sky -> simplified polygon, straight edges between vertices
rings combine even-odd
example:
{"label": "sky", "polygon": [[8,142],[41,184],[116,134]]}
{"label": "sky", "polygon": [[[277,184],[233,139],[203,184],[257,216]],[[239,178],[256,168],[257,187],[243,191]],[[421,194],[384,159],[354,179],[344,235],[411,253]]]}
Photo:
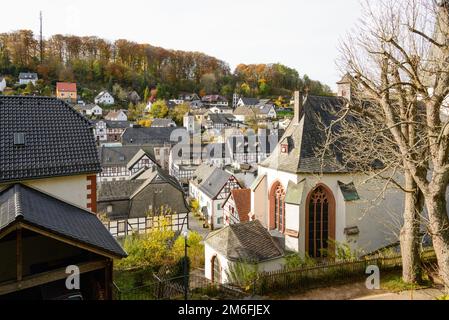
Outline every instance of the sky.
{"label": "sky", "polygon": [[239,63],[281,63],[298,70],[301,76],[306,74],[313,79],[321,81],[335,88],[335,84],[341,76],[335,64],[338,54],[338,43],[354,26],[361,14],[360,0],[179,0],[94,0],[22,0],[2,3],[2,11],[10,14],[3,14],[0,20],[0,33],[21,29],[29,29],[39,33],[39,11],[43,10],[44,24],[44,38],[56,34],[72,34],[80,36],[96,36],[110,40],[123,39],[159,46],[169,49],[203,52],[228,62],[233,70]]}

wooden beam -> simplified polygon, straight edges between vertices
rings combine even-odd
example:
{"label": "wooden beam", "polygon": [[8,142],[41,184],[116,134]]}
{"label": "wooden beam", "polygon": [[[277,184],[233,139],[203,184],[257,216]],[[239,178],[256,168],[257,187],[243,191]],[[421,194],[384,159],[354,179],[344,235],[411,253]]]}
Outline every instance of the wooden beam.
{"label": "wooden beam", "polygon": [[18,225],[17,223],[13,223],[13,224],[0,232],[0,240],[9,234],[13,232],[18,229]]}
{"label": "wooden beam", "polygon": [[[62,268],[57,270],[47,272],[31,276],[25,277],[20,281],[13,281],[4,283],[0,283],[0,296],[3,295],[23,290],[42,285],[56,281],[65,279],[69,276],[66,272],[66,268]],[[79,268],[81,274],[90,272],[106,268],[109,266],[109,260],[100,260],[81,264],[77,265]]]}
{"label": "wooden beam", "polygon": [[23,275],[23,262],[22,233],[22,229],[19,227],[16,232],[16,278],[18,282],[22,281]]}
{"label": "wooden beam", "polygon": [[108,252],[100,250],[96,248],[80,242],[78,241],[72,240],[67,238],[41,229],[24,223],[21,223],[21,227],[25,229],[29,230],[42,235],[68,244],[85,250],[112,259],[121,259],[121,257],[119,257]]}

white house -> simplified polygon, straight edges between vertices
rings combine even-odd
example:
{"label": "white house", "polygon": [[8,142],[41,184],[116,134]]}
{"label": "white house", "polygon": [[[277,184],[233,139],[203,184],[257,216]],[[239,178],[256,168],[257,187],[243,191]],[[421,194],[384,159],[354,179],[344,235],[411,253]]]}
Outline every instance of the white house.
{"label": "white house", "polygon": [[259,221],[231,225],[217,231],[210,233],[205,240],[205,277],[211,280],[215,283],[225,284],[235,282],[231,275],[235,266],[242,263],[258,272],[272,272],[282,270],[285,264],[284,251],[275,241],[267,230]]}
{"label": "white house", "polygon": [[226,107],[214,106],[209,109],[210,114],[211,113],[216,114],[233,114],[233,109],[228,107]]}
{"label": "white house", "polygon": [[193,114],[189,113],[186,113],[184,116],[183,121],[183,125],[187,130],[189,134],[195,134],[200,132],[201,130],[201,124],[200,122],[196,120],[196,118]]}
{"label": "white house", "polygon": [[402,217],[403,199],[402,192],[393,188],[382,191],[384,184],[379,185],[375,182],[366,182],[366,176],[344,166],[344,154],[334,154],[321,161],[316,152],[316,148],[321,145],[326,138],[325,132],[321,128],[321,123],[329,125],[336,117],[328,111],[332,109],[339,110],[345,105],[347,100],[341,97],[325,97],[307,96],[304,101],[298,92],[295,95],[295,116],[273,153],[258,168],[258,177],[251,189],[252,219],[257,219],[269,230],[284,239],[286,248],[314,258],[321,258],[331,247],[333,242],[348,244],[352,249],[369,253],[389,245],[398,241],[393,223]]}
{"label": "white house", "polygon": [[35,86],[38,80],[38,77],[37,73],[20,73],[19,76],[19,84],[22,85],[28,85],[28,83],[32,82]]}
{"label": "white house", "polygon": [[211,165],[203,164],[196,171],[192,180],[190,180],[189,189],[189,195],[191,199],[196,199],[199,203],[201,210],[212,230],[220,228],[224,226],[223,205],[229,196],[231,190],[237,189],[241,189],[240,184],[234,176],[227,172]]}
{"label": "white house", "polygon": [[94,100],[95,102],[95,104],[106,105],[113,105],[115,102],[115,100],[113,96],[107,91],[101,91]]}
{"label": "white house", "polygon": [[128,121],[128,117],[124,110],[119,110],[117,111],[113,111],[109,112],[105,119],[111,121]]}
{"label": "white house", "polygon": [[0,92],[3,92],[7,85],[6,80],[4,77],[0,76]]}
{"label": "white house", "polygon": [[248,98],[242,97],[238,100],[237,105],[237,107],[243,107],[241,106],[250,107],[254,107],[260,103],[260,100],[256,98]]}

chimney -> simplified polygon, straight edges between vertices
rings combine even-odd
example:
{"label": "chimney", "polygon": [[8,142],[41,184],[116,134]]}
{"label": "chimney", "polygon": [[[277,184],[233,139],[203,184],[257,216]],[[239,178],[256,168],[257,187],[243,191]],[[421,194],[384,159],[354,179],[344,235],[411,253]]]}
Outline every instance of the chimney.
{"label": "chimney", "polygon": [[299,91],[295,91],[294,94],[294,114],[293,123],[295,124],[299,124],[302,110],[303,106],[303,98]]}

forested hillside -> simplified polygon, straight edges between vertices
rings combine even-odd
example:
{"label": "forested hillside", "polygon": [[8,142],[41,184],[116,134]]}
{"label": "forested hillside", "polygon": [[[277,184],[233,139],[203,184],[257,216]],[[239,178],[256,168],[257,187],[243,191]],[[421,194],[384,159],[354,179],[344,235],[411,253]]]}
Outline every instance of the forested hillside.
{"label": "forested hillside", "polygon": [[279,64],[239,65],[233,73],[226,62],[202,53],[170,50],[146,44],[140,44],[122,39],[112,42],[96,37],[86,37],[55,35],[43,41],[42,47],[33,32],[26,30],[0,34],[0,76],[6,76],[9,86],[13,88],[19,73],[25,71],[37,72],[41,80],[35,90],[40,94],[47,95],[52,94],[56,81],[73,81],[78,83],[80,95],[83,99],[90,100],[100,90],[104,88],[112,91],[114,86],[117,93],[134,90],[143,97],[148,95],[149,89],[158,87],[158,98],[172,98],[180,92],[196,92],[202,95],[219,93],[230,98],[235,91],[246,96],[268,97],[291,94],[291,90],[308,88],[312,94],[327,95],[332,94],[330,88],[317,81],[313,81],[306,76],[300,77],[298,71]]}

